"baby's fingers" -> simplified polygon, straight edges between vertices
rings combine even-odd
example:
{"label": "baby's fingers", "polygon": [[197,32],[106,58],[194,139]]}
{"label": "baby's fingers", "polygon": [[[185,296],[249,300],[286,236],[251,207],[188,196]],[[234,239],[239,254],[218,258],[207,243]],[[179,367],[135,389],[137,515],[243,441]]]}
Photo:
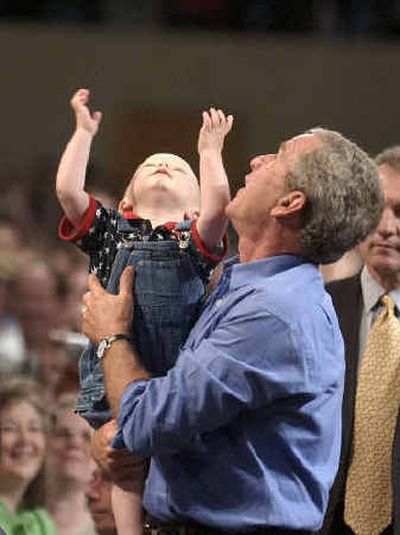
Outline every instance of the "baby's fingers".
{"label": "baby's fingers", "polygon": [[226,118],[226,132],[230,132],[231,128],[232,130],[233,120],[234,120],[233,115],[228,115]]}
{"label": "baby's fingers", "polygon": [[75,107],[81,105],[83,105],[87,103],[89,98],[89,90],[87,89],[79,89],[79,90],[75,92],[70,101],[72,106]]}
{"label": "baby's fingers", "polygon": [[219,112],[220,110],[217,111],[215,108],[210,108],[209,112],[210,114],[212,124],[215,128],[215,126],[219,126],[221,124],[221,120]]}
{"label": "baby's fingers", "polygon": [[202,116],[203,118],[203,122],[202,127],[206,129],[210,128],[211,126],[211,119],[210,115],[207,111],[203,111]]}

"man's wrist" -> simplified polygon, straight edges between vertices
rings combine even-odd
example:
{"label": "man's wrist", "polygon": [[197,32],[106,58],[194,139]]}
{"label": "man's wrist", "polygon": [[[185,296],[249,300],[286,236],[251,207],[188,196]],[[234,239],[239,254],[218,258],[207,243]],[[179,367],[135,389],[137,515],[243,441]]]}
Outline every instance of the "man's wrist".
{"label": "man's wrist", "polygon": [[96,354],[99,360],[103,359],[107,352],[114,343],[118,341],[123,340],[130,342],[134,339],[128,334],[124,333],[119,333],[112,335],[108,336],[100,340],[98,344]]}

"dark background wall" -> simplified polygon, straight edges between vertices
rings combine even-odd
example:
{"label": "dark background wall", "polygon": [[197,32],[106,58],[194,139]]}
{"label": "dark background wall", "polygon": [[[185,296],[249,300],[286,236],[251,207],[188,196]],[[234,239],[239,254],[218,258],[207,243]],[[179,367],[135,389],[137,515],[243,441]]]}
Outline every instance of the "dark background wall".
{"label": "dark background wall", "polygon": [[93,148],[94,177],[98,182],[119,193],[134,168],[147,153],[170,150],[186,157],[196,166],[196,141],[201,111],[211,105],[220,106],[236,116],[235,128],[227,143],[226,160],[234,191],[242,180],[251,155],[273,150],[279,141],[317,124],[336,129],[351,137],[372,153],[400,141],[399,101],[400,91],[400,43],[396,39],[380,42],[320,38],[313,35],[274,35],[263,33],[194,32],[158,31],[138,27],[98,28],[91,26],[16,25],[3,23],[0,27],[0,104],[1,108],[0,183],[5,188],[13,181],[22,181],[36,191],[50,191],[58,159],[73,129],[73,117],[68,101],[75,89],[84,86],[92,89],[92,108],[104,111],[104,121]]}

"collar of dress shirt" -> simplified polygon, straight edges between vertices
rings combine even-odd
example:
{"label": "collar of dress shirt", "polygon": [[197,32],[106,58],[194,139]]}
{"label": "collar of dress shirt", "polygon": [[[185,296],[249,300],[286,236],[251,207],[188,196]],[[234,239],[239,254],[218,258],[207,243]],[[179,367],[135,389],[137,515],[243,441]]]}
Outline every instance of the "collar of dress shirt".
{"label": "collar of dress shirt", "polygon": [[[367,314],[369,314],[376,307],[380,299],[386,292],[385,290],[372,276],[365,265],[361,273],[361,283],[364,307]],[[400,287],[389,292],[389,295],[392,297],[396,304],[397,310],[400,311]]]}
{"label": "collar of dress shirt", "polygon": [[[250,281],[252,285],[257,285],[258,282],[262,283],[265,279],[278,273],[308,262],[305,258],[295,255],[285,254],[270,257],[250,262],[240,263],[238,255],[224,262],[225,270],[231,268],[232,270],[230,285],[232,289],[241,287]],[[318,272],[316,265],[314,270]]]}

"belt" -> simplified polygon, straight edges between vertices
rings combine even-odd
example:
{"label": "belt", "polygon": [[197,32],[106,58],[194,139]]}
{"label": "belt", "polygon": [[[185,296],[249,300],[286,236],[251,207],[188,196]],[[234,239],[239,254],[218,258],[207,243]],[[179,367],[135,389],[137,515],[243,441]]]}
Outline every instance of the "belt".
{"label": "belt", "polygon": [[146,516],[144,527],[143,535],[230,535],[312,535],[313,532],[301,530],[292,530],[269,527],[261,527],[244,531],[232,531],[206,526],[192,521],[172,522],[164,522],[152,517]]}

